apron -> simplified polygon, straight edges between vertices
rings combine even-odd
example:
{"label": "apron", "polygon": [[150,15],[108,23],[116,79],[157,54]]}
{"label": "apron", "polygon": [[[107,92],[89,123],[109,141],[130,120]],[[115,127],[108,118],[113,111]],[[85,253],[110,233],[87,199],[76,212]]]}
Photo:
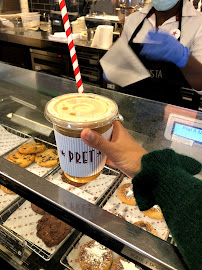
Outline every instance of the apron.
{"label": "apron", "polygon": [[[136,29],[132,35],[130,40],[128,44],[139,58],[146,68],[150,71],[151,77],[127,86],[123,89],[125,93],[162,102],[176,105],[180,106],[182,103],[182,93],[181,89],[182,85],[190,87],[188,83],[184,77],[180,69],[172,62],[160,61],[149,60],[139,54],[143,46],[139,43],[133,43],[133,40],[142,27],[146,18],[147,18],[154,12],[154,8],[152,8]],[[181,1],[180,9],[179,14],[179,26],[178,28],[181,33],[182,13],[183,1]],[[180,37],[178,39],[180,42]]]}

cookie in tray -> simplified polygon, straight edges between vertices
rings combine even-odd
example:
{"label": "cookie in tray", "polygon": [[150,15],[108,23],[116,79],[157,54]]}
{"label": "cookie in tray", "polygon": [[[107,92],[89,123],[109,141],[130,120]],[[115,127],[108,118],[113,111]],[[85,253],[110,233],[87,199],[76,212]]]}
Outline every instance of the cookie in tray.
{"label": "cookie in tray", "polygon": [[118,256],[113,262],[112,267],[111,265],[111,270],[122,270],[126,269],[127,270],[127,269],[134,270],[138,270],[143,269],[139,266],[138,266],[131,262],[121,256]]}
{"label": "cookie in tray", "polygon": [[31,204],[31,209],[36,213],[41,215],[45,215],[47,212],[41,208],[32,203]]}
{"label": "cookie in tray", "polygon": [[18,152],[15,152],[11,154],[7,157],[7,161],[8,160],[15,164],[19,165],[19,166],[24,168],[28,166],[32,163],[33,163],[35,159],[35,155],[33,154],[22,154]]}
{"label": "cookie in tray", "polygon": [[66,239],[71,235],[74,230],[72,227],[53,216],[46,212],[44,215],[39,214],[33,211],[33,206],[30,201],[26,201],[12,213],[7,220],[4,221],[3,225],[10,230],[13,231],[31,244],[31,248],[37,253],[38,251],[44,257],[48,255],[49,260],[61,246]]}
{"label": "cookie in tray", "polygon": [[56,166],[59,162],[59,158],[57,149],[47,149],[42,152],[36,154],[35,161],[39,166],[46,167],[52,167]]}
{"label": "cookie in tray", "polygon": [[61,243],[72,230],[73,228],[69,225],[52,215],[51,215],[47,213],[46,214],[42,216],[40,220],[38,220],[37,227],[36,226],[37,232],[37,237],[38,237],[45,243],[47,247],[52,247]]}
{"label": "cookie in tray", "polygon": [[[145,211],[141,212],[137,205],[132,205],[130,200],[125,200],[132,196],[131,194],[132,186],[130,178],[125,177],[119,187],[115,191],[106,203],[103,208],[109,212],[137,226],[151,233],[166,241],[169,234],[169,230],[163,216],[159,206],[155,206],[150,209],[145,213]],[[123,195],[123,191],[124,189],[126,194],[131,196],[125,196],[124,201],[120,195]]]}
{"label": "cookie in tray", "polygon": [[5,186],[2,185],[0,186],[2,191],[7,194],[16,194],[14,192],[5,187]]}
{"label": "cookie in tray", "polygon": [[94,240],[86,235],[83,235],[71,249],[65,253],[62,259],[61,263],[69,269],[74,269],[78,270],[89,269],[97,270],[102,269],[113,269],[110,267],[118,265],[120,266],[117,261],[125,261],[121,264],[131,268],[112,268],[115,270],[121,269],[142,270],[142,268],[133,263],[130,262],[120,256],[116,253],[112,251],[108,248]]}
{"label": "cookie in tray", "polygon": [[78,258],[80,266],[83,269],[91,269],[98,270],[100,269],[109,270],[112,263],[112,251],[108,248],[102,245],[96,241],[94,240],[90,240],[92,241],[88,241],[80,247]]}
{"label": "cookie in tray", "polygon": [[136,201],[134,196],[133,193],[132,187],[132,183],[128,183],[121,185],[121,186],[118,190],[118,195],[121,201],[124,203],[131,205],[136,205]]}
{"label": "cookie in tray", "polygon": [[26,143],[21,145],[18,147],[18,151],[22,154],[34,154],[42,152],[46,150],[46,145],[42,143],[38,142],[31,142],[33,143],[29,142],[31,143]]}
{"label": "cookie in tray", "polygon": [[[39,176],[43,176],[51,170],[59,163],[59,159],[57,155],[57,149],[47,142],[48,143],[41,142],[37,139],[31,138],[30,139],[25,142],[27,143],[22,144],[4,156],[6,159],[18,165],[35,174]],[[42,155],[42,157],[36,159],[37,155]]]}

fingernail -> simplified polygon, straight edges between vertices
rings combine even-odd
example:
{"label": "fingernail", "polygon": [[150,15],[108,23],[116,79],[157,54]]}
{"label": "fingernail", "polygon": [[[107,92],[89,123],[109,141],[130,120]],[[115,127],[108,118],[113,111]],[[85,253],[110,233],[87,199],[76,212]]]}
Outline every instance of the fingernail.
{"label": "fingernail", "polygon": [[88,142],[92,142],[94,139],[94,135],[92,131],[91,130],[87,130],[85,134],[85,138]]}

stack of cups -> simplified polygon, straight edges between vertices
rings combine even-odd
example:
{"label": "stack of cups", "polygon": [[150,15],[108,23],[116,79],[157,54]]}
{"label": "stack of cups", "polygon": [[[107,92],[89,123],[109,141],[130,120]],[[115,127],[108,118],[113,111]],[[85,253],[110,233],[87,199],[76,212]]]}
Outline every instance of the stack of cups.
{"label": "stack of cups", "polygon": [[118,105],[112,100],[100,95],[85,93],[74,93],[70,94],[67,94],[54,98],[47,103],[45,110],[45,117],[53,123],[54,130],[61,168],[64,172],[66,177],[71,181],[79,183],[87,183],[97,178],[104,166],[106,161],[106,156],[99,151],[90,147],[83,142],[80,137],[81,131],[85,128],[89,128],[98,132],[108,140],[110,140],[113,126],[112,125],[113,120],[115,120],[118,114]]}
{"label": "stack of cups", "polygon": [[91,46],[93,47],[97,47],[103,49],[108,49],[112,46],[113,40],[113,26],[109,25],[99,25],[96,29],[96,30]]}

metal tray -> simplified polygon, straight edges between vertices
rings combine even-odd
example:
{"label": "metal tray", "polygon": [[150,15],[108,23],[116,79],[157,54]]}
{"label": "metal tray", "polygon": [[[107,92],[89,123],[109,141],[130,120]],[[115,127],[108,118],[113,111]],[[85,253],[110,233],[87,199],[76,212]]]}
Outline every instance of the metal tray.
{"label": "metal tray", "polygon": [[[33,173],[41,177],[43,177],[52,171],[57,167],[58,167],[58,163],[56,166],[52,167],[43,167],[38,165],[34,162],[28,166],[24,168],[24,169],[28,170]],[[29,137],[29,139],[27,139],[25,143],[29,143],[38,142],[45,144],[47,148],[53,148],[57,149],[56,146],[56,145],[50,143],[40,139],[36,137]],[[17,151],[17,147],[14,148],[3,155],[3,156],[5,159],[11,154]],[[18,146],[23,145],[21,144],[17,146],[20,147]]]}
{"label": "metal tray", "polygon": [[[23,250],[22,245],[25,249],[29,249],[33,251],[42,258],[47,261],[51,259],[59,248],[63,245],[63,243],[75,232],[74,228],[69,235],[60,243],[54,251],[54,252],[50,253],[45,250],[38,245],[29,240],[25,237],[23,237],[18,233],[14,231],[16,230],[11,230],[6,226],[4,225],[7,220],[14,214],[16,219],[18,208],[23,206],[26,202],[29,202],[21,198],[19,202],[13,205],[3,213],[0,217],[1,223],[2,223],[1,228],[4,232],[5,234],[7,231],[7,238],[12,238],[16,239],[16,243],[18,240],[21,244],[14,249],[18,252],[14,252],[16,253],[20,252],[20,254],[23,254]],[[122,178],[122,174],[118,170],[114,169],[109,166],[105,166],[102,172],[102,174],[106,176],[108,175],[112,176],[112,180],[110,185],[93,201],[92,202],[96,204],[100,204],[105,198],[109,196],[114,188],[114,186],[117,186],[120,182]],[[61,167],[57,167],[43,177],[43,179],[52,178],[59,173]],[[81,191],[89,197],[90,194],[94,199],[94,195],[93,195],[82,190]],[[26,211],[26,215],[29,215],[29,210],[27,206]],[[64,185],[68,185],[65,182]],[[34,212],[31,209],[32,213]],[[38,217],[41,218],[41,216]]]}
{"label": "metal tray", "polygon": [[[147,216],[142,212],[139,209],[137,205],[129,205],[124,203],[119,199],[118,192],[118,191],[119,186],[115,191],[113,195],[105,201],[102,205],[103,209],[123,219],[132,224],[133,224],[138,221],[148,222],[152,225],[156,232],[158,237],[166,241],[168,237],[169,233],[169,230],[166,223],[164,219],[157,219],[151,218]],[[129,177],[124,177],[122,182],[121,185],[124,184],[131,183],[131,179],[127,178]]]}
{"label": "metal tray", "polygon": [[98,204],[99,205],[105,198],[109,196],[110,191],[114,185],[118,183],[121,176],[122,175],[120,171],[115,168],[111,167],[112,166],[105,165],[99,177],[96,179],[84,185],[79,187],[75,187],[70,184],[63,182],[61,173],[63,172],[61,168],[59,167],[46,176],[46,179],[54,184],[71,192],[84,199],[85,199],[94,204]]}
{"label": "metal tray", "polygon": [[[4,155],[11,150],[16,147],[20,145],[27,140],[30,136],[17,130],[5,125],[1,124],[0,127],[1,135],[0,133],[0,155]],[[5,142],[1,142],[2,139]],[[5,147],[4,143],[5,144],[7,145]]]}
{"label": "metal tray", "polygon": [[[29,240],[29,236],[25,237],[16,232],[18,230],[8,228],[5,224],[8,219],[12,218],[12,215],[15,215],[15,219],[17,220],[16,216],[20,208],[23,208],[23,205],[31,203],[22,198],[20,198],[20,200],[14,204],[13,204],[5,211],[0,215],[0,242],[5,241],[2,243],[7,245],[5,246],[15,255],[22,258],[24,253],[27,249],[34,252],[46,261],[49,261],[59,249],[68,238],[75,232],[75,231],[74,227],[72,230],[66,237],[59,245],[53,247],[53,251],[49,252],[48,251],[48,247],[47,250],[43,249],[39,244],[33,243],[33,242]],[[39,220],[42,216],[43,215],[35,214],[32,210],[27,207],[26,208],[26,212],[25,211],[22,213],[26,213],[27,218],[32,225],[36,228],[36,223],[34,220]],[[13,223],[13,227],[18,225]],[[37,236],[35,236],[36,240],[39,239]],[[26,230],[27,234],[30,230]],[[31,216],[35,217],[32,220]],[[26,223],[26,220],[22,221]],[[36,229],[35,229],[34,233],[36,233]],[[22,214],[21,212],[18,213]],[[33,232],[32,228],[31,231]]]}
{"label": "metal tray", "polygon": [[[5,194],[2,198],[2,202],[1,203],[5,205],[0,210],[0,243],[6,246],[8,250],[11,250],[15,255],[19,257],[23,257],[24,251],[28,249],[32,250],[45,260],[47,261],[50,260],[55,253],[66,240],[74,231],[74,228],[71,232],[57,247],[54,253],[50,253],[44,250],[30,241],[25,239],[14,231],[9,229],[3,225],[8,218],[24,203],[25,203],[25,199],[24,199],[17,194],[15,195],[11,194],[7,194],[2,191],[2,195]],[[16,136],[20,138],[24,138],[25,140],[19,142],[14,144],[14,147],[11,146],[2,156],[5,158],[12,153],[16,151],[19,146],[25,143],[32,142],[40,142],[45,144],[49,148],[56,148],[56,145],[47,142],[43,140],[39,139],[35,137],[32,137],[19,131],[9,127],[5,125],[1,125],[6,131]],[[44,178],[47,175],[58,167],[58,165],[50,168],[41,167],[35,164],[37,163],[31,163],[28,167],[24,168]],[[8,199],[9,203],[6,204],[5,196]],[[14,141],[17,137],[13,137]],[[7,133],[5,131],[6,135],[7,137]],[[1,202],[1,196],[0,199]]]}
{"label": "metal tray", "polygon": [[[79,264],[78,260],[78,256],[80,248],[83,244],[89,241],[93,240],[93,239],[81,233],[78,236],[72,243],[68,248],[66,252],[63,256],[60,261],[61,264],[67,268],[65,269],[72,270],[82,270],[82,269]],[[112,261],[114,261],[119,255],[116,253],[112,251]],[[138,267],[138,270],[143,270],[146,268],[144,268],[137,263],[135,263],[135,266]],[[68,261],[68,257],[71,258],[72,264],[76,266],[71,266]]]}
{"label": "metal tray", "polygon": [[[116,182],[110,189],[106,195],[99,201],[99,206],[104,209],[108,211],[109,210],[105,209],[109,201],[109,200],[113,197],[111,196],[116,194],[117,190],[122,183],[125,183],[126,177],[124,174],[121,174],[121,176]],[[76,239],[67,247],[67,251],[65,253],[62,257],[60,261],[60,263],[64,266],[69,270],[75,270],[70,266],[68,262],[67,257],[75,246],[77,245],[79,241],[84,235],[83,233],[80,233]],[[115,211],[117,210],[117,204],[114,204],[110,212],[113,213],[113,211],[116,216],[117,214],[117,218],[125,218],[125,215],[127,215],[127,211],[124,211],[122,214],[124,215],[119,216],[119,212]],[[175,245],[174,241],[171,234],[169,234],[169,230],[164,240],[171,244]],[[142,269],[146,269],[142,266],[141,264]],[[127,204],[126,207],[127,209]]]}
{"label": "metal tray", "polygon": [[[31,137],[28,135],[23,133],[18,131],[18,130],[11,128],[5,125],[1,124],[0,126],[1,130],[1,134],[0,135],[2,140],[4,140],[4,142],[0,143],[0,153],[2,153],[2,156],[7,155],[5,154],[9,152],[13,150],[12,149],[17,147],[23,143],[24,143]],[[17,203],[20,198],[18,195],[4,193],[0,188],[0,214],[7,209],[9,209],[10,205]]]}
{"label": "metal tray", "polygon": [[[108,201],[111,196],[115,191],[122,181],[124,177],[124,174],[120,173],[120,171],[119,171],[114,168],[110,166],[104,166],[113,171],[119,172],[119,176],[113,184],[107,191],[96,203],[101,207],[103,207],[107,201]],[[68,248],[67,246],[67,250],[65,253],[62,257],[60,261],[60,263],[68,269],[70,270],[74,270],[73,269],[68,263],[67,258],[68,255],[74,247],[79,241],[84,234],[81,232],[69,246]]]}
{"label": "metal tray", "polygon": [[[32,137],[25,134],[17,130],[16,130],[4,125],[1,125],[5,130],[14,135],[25,139],[23,143],[21,142],[20,142],[10,149],[2,155],[5,158],[12,153],[16,151],[19,146],[25,143],[30,142],[39,142],[44,143],[47,147],[48,148],[56,148],[56,145],[52,144],[49,143],[35,137]],[[20,196],[16,194],[10,194],[4,193],[0,188],[0,213],[4,211],[8,208],[10,207],[10,205],[14,203],[20,199]],[[30,171],[42,177],[44,177],[53,170],[59,166],[57,165],[51,168],[47,168],[39,166],[34,162],[27,167],[25,169]],[[16,138],[17,137],[12,138],[15,140]]]}

